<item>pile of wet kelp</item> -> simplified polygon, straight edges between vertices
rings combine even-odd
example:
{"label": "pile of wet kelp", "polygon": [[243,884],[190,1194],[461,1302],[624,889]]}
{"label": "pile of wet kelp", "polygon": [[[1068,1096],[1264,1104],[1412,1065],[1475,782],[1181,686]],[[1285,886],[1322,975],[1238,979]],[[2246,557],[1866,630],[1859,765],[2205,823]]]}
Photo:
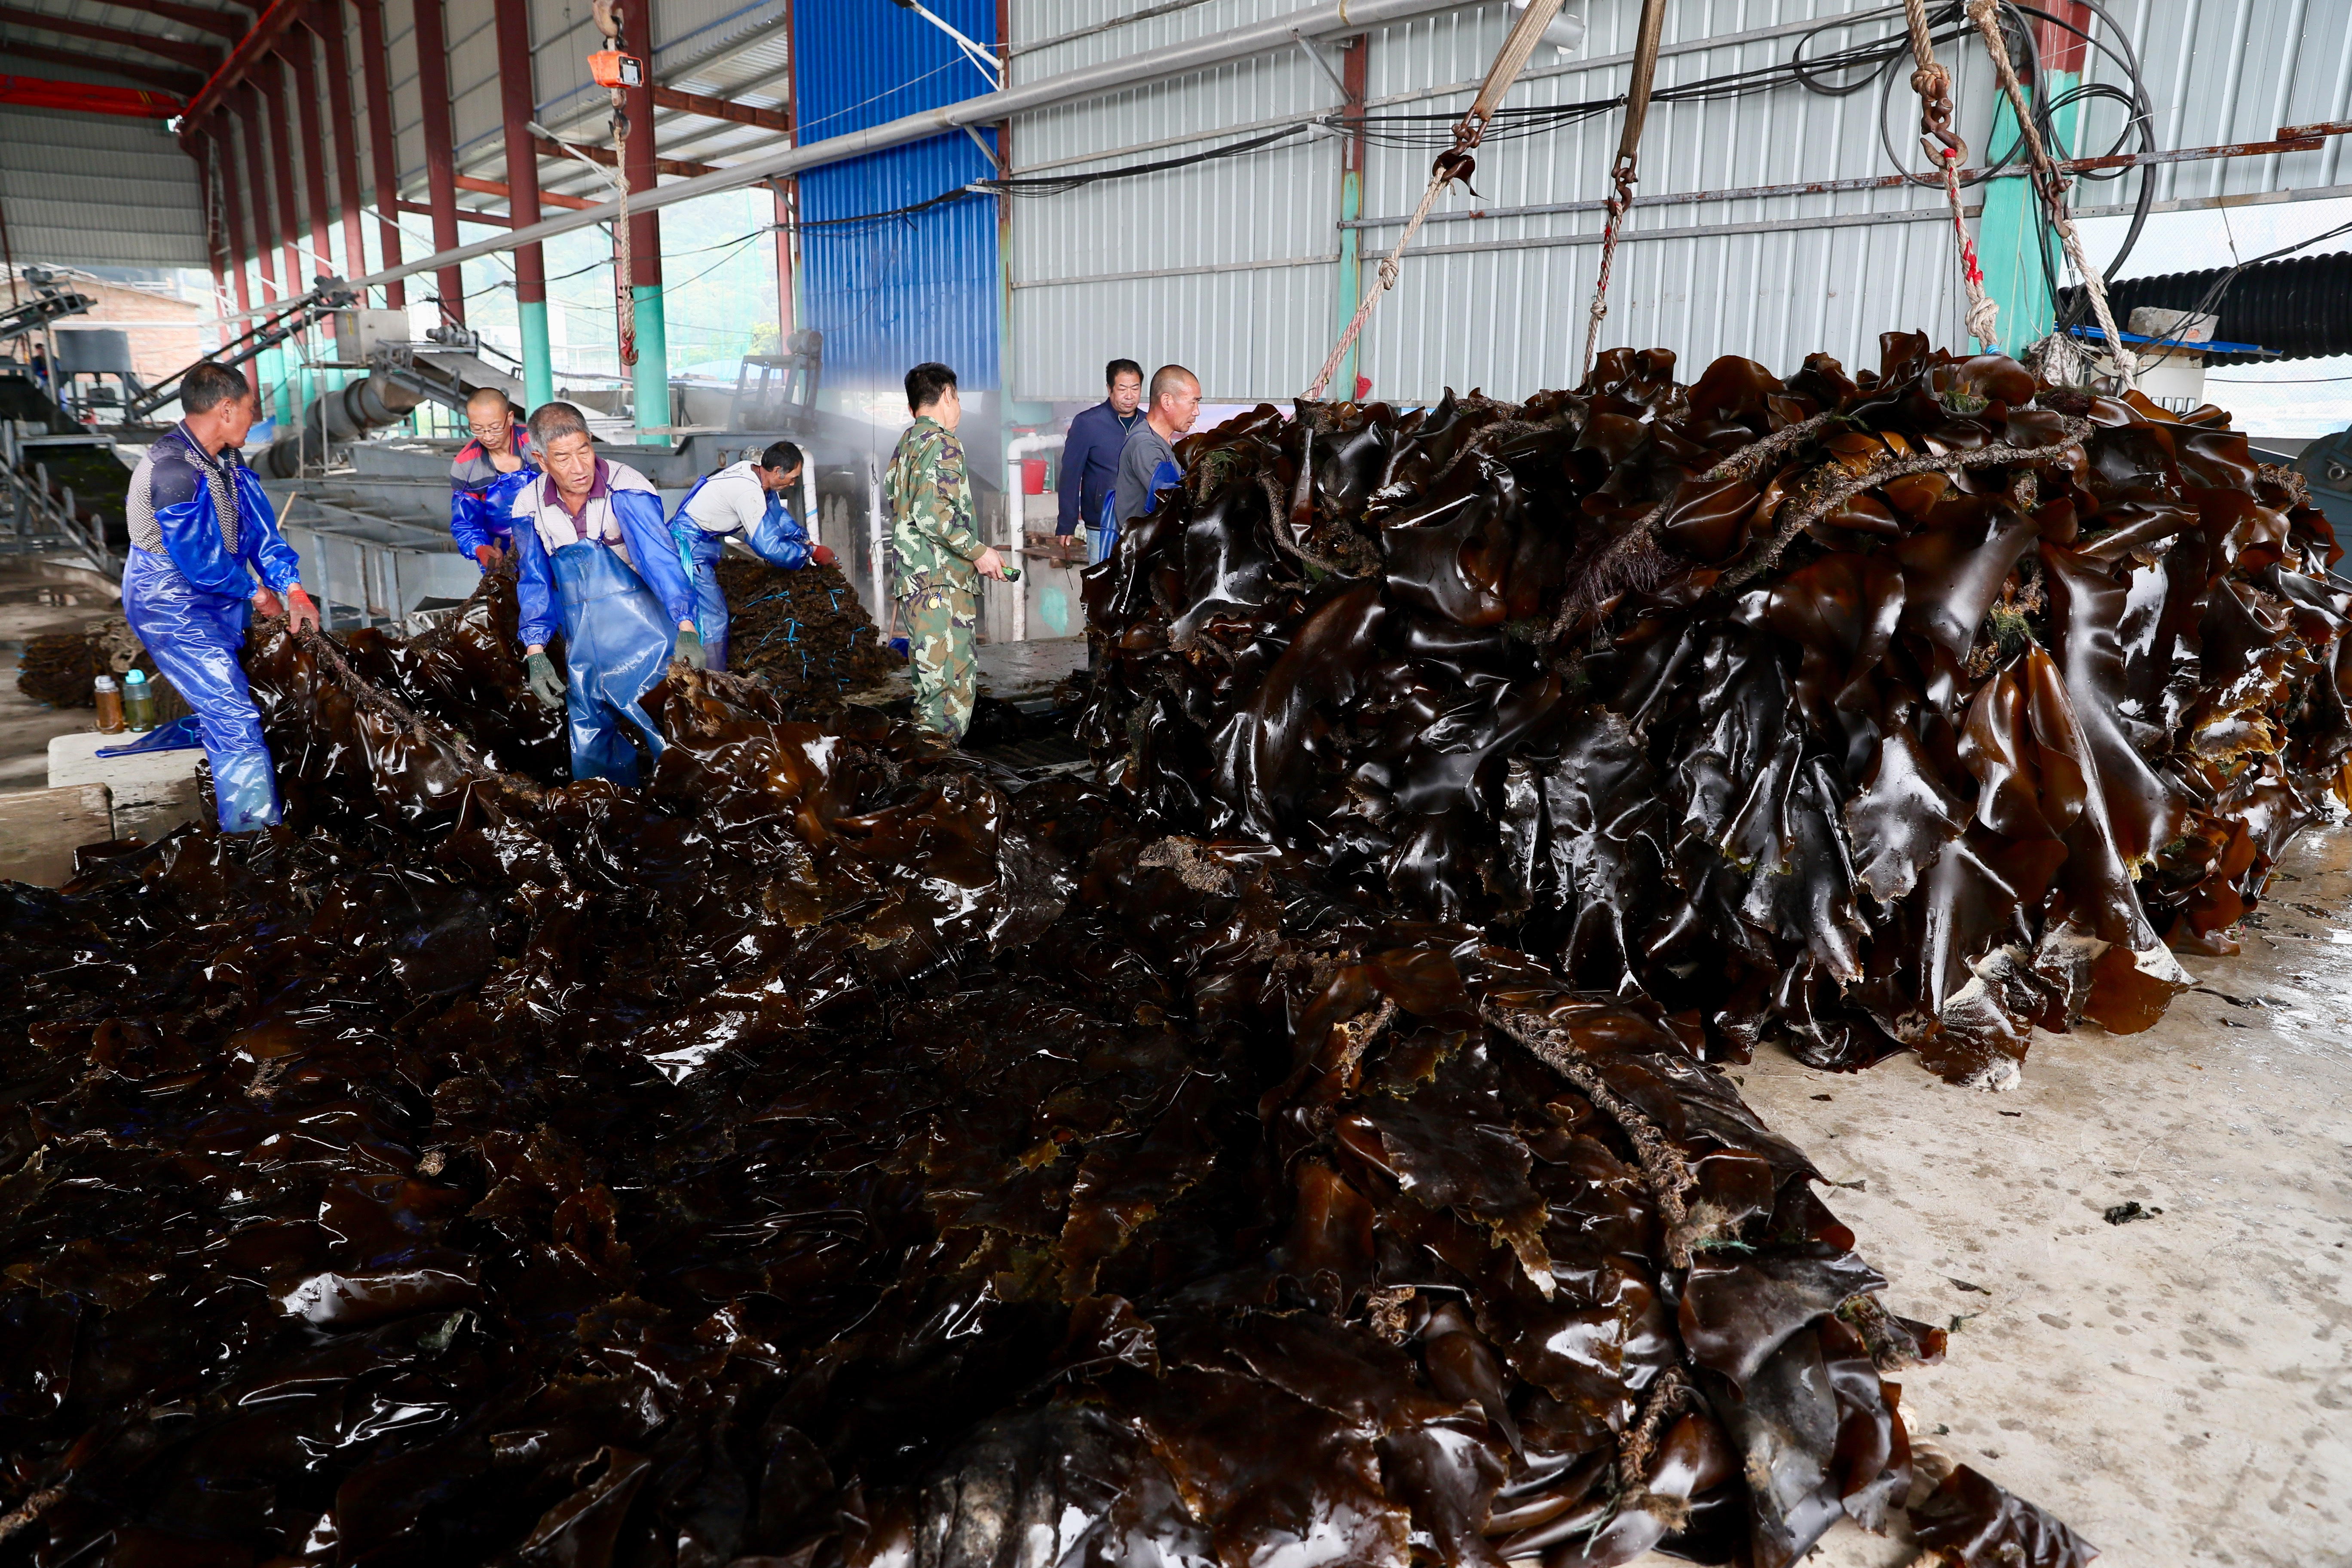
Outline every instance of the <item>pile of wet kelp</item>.
{"label": "pile of wet kelp", "polygon": [[2172,951],[2225,952],[2284,842],[2347,783],[2352,599],[2326,574],[2342,552],[2294,475],[2260,465],[2218,408],[2178,416],[2147,401],[2045,388],[2006,357],[1952,358],[1909,333],[1886,337],[1880,371],[1853,377],[1819,354],[1787,380],[1733,357],[1679,384],[1667,352],[1612,352],[1584,387],[1508,405],[1475,395],[1402,415],[1386,405],[1307,405],[1291,420],[1266,405],[1189,442],[1186,481],[1087,578],[1088,616],[1106,653],[1083,731],[1132,809],[1172,829],[1264,838],[1399,911],[1467,921],[1556,966],[1564,980],[1697,1019],[1710,1059],[1737,1058],[1776,1034],[1816,1066],[1856,1068],[1907,1047],[1955,1080],[2012,1082],[2031,1030],[2086,1017],[2117,1032],[2147,1027],[2187,981]]}
{"label": "pile of wet kelp", "polygon": [[233,840],[202,828],[108,857],[62,893],[0,883],[0,1563],[837,1566],[1621,1563],[1654,1546],[1709,1563],[1785,1564],[1840,1518],[1907,1526],[1944,1563],[2073,1568],[2091,1549],[1977,1473],[1912,1450],[1885,1372],[1941,1352],[1940,1334],[1892,1315],[1801,1152],[1763,1127],[1701,1053],[1698,1025],[1643,997],[1590,993],[1465,924],[1398,919],[1280,848],[1146,829],[1089,784],[1023,782],[861,710],[811,719],[749,680],[674,670],[651,700],[669,742],[646,789],[555,782],[551,729],[520,687],[509,585],[494,577],[467,611],[412,642],[257,631],[247,658],[289,804],[283,828]]}

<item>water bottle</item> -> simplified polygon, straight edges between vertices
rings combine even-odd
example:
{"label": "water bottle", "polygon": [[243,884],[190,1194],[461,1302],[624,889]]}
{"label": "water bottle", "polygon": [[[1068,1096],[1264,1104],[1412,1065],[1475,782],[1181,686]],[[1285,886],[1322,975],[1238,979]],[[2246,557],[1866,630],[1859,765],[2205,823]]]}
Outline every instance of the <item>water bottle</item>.
{"label": "water bottle", "polygon": [[124,675],[121,702],[128,729],[133,732],[144,732],[154,728],[155,700],[152,686],[143,671],[134,668]]}
{"label": "water bottle", "polygon": [[96,711],[98,731],[104,734],[118,734],[124,730],[123,702],[121,689],[110,673],[101,672],[96,675],[93,683],[93,702]]}

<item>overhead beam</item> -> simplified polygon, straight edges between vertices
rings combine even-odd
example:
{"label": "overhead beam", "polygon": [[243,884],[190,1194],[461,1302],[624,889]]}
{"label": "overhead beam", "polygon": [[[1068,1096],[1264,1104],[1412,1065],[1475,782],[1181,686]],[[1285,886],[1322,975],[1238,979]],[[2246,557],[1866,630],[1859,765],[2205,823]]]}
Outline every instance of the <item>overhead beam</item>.
{"label": "overhead beam", "polygon": [[161,36],[78,20],[69,17],[0,5],[0,20],[12,26],[37,28],[136,49],[205,71],[215,68],[221,57],[217,51],[205,46]]}
{"label": "overhead beam", "polygon": [[761,108],[656,85],[651,90],[652,101],[659,107],[788,134],[793,129],[791,116],[783,110]]}
{"label": "overhead beam", "polygon": [[[457,175],[453,182],[457,189],[513,199],[512,187],[507,183],[470,175]],[[538,192],[537,200],[543,205],[559,206],[578,210],[587,210],[597,204],[580,198],[542,191]]]}
{"label": "overhead beam", "polygon": [[335,147],[334,174],[344,238],[347,268],[353,275],[366,270],[362,217],[362,194],[358,156],[358,119],[353,100],[342,10],[337,0],[315,0],[304,18],[305,25],[319,37],[324,54],[324,63]]}
{"label": "overhead beam", "polygon": [[174,95],[143,89],[0,74],[0,102],[22,107],[147,119],[166,119],[179,116],[184,110],[184,100]]}
{"label": "overhead beam", "polygon": [[185,95],[197,91],[204,82],[201,76],[175,71],[141,62],[129,61],[44,45],[13,40],[6,45],[8,57],[17,60],[33,60],[109,72],[166,91]]}
{"label": "overhead beam", "polygon": [[267,58],[278,37],[298,19],[308,0],[273,0],[268,8],[258,16],[251,28],[191,99],[189,117],[200,119],[224,100],[244,79],[254,64]]}
{"label": "overhead beam", "polygon": [[242,37],[250,25],[247,17],[221,11],[174,3],[171,0],[98,0],[100,4],[118,9],[132,10],[155,16],[215,34],[232,43]]}
{"label": "overhead beam", "polygon": [[[533,143],[540,154],[551,159],[572,159],[576,153],[606,168],[617,166],[615,157],[610,149],[591,144],[573,143],[569,147],[550,138],[533,137]],[[700,163],[656,157],[654,162],[657,173],[685,178],[696,177],[724,172],[724,166]]]}

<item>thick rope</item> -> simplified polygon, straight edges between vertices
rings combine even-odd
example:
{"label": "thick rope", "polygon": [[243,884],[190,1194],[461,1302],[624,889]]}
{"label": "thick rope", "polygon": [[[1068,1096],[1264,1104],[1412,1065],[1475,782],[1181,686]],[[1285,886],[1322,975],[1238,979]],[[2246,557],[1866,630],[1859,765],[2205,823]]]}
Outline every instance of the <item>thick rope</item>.
{"label": "thick rope", "polygon": [[1607,294],[1613,268],[1613,258],[1624,214],[1633,204],[1637,170],[1637,152],[1652,92],[1665,0],[1643,0],[1628,89],[1625,120],[1612,172],[1612,190],[1608,201],[1601,255],[1594,295],[1588,314],[1588,328],[1582,360],[1582,377],[1589,379],[1596,358],[1598,339],[1607,313]]}
{"label": "thick rope", "polygon": [[1984,290],[1984,277],[1975,245],[1967,228],[1958,176],[1967,156],[1967,145],[1950,125],[1953,110],[1949,72],[1936,59],[1926,0],[1906,0],[1906,16],[1916,68],[1910,79],[1921,104],[1922,147],[1937,165],[1948,205],[1968,299],[1966,323],[1970,335],[1986,350],[1998,349],[1998,306]]}
{"label": "thick rope", "polygon": [[1433,162],[1429,183],[1403,233],[1380,268],[1377,289],[1367,292],[1305,395],[1309,401],[1319,400],[1381,298],[1396,285],[1402,255],[1424,223],[1440,193],[1457,178],[1466,183],[1475,165],[1471,154],[1483,140],[1484,132],[1511,84],[1517,79],[1543,33],[1560,10],[1562,0],[1531,0],[1506,37],[1471,107],[1454,128],[1453,144]]}
{"label": "thick rope", "polygon": [[2126,347],[2112,315],[2103,275],[2088,262],[2066,207],[2064,178],[2053,161],[2035,127],[1994,16],[1993,0],[1969,0],[1967,13],[1982,36],[2033,164],[2033,179],[2072,266],[2082,278],[2124,389],[2137,391],[2137,359]]}

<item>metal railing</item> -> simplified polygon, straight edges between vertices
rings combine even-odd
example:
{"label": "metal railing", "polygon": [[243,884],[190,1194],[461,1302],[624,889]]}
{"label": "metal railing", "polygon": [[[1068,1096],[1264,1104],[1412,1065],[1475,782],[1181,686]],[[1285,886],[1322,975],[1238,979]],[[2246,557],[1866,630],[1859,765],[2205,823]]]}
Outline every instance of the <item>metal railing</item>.
{"label": "metal railing", "polygon": [[68,547],[84,553],[100,573],[110,573],[115,565],[105,546],[103,515],[95,513],[87,527],[79,519],[71,488],[62,488],[61,500],[51,496],[46,464],[35,464],[35,476],[28,478],[12,466],[0,464],[0,476],[5,476],[5,486],[0,486],[0,504],[5,504],[5,548],[16,552]]}

